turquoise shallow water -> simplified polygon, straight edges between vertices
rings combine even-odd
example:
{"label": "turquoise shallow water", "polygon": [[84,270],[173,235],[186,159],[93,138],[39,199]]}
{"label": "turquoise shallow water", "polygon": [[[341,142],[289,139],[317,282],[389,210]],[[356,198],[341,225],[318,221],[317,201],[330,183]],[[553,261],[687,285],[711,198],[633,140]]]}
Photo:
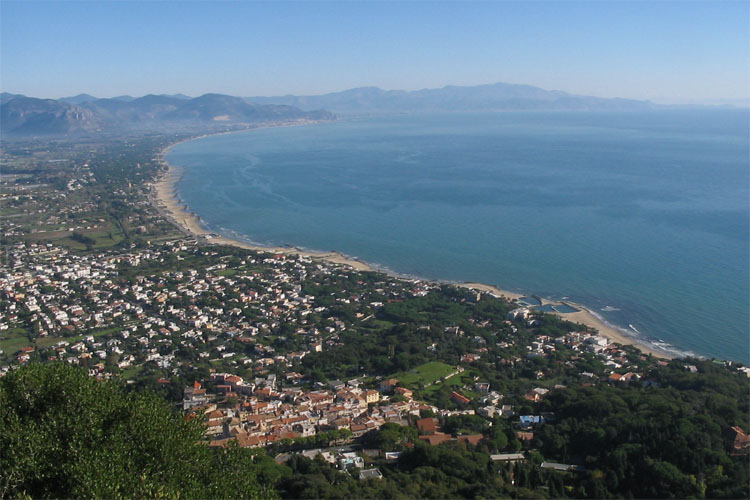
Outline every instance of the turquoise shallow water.
{"label": "turquoise shallow water", "polygon": [[512,113],[409,115],[349,120],[305,126],[261,129],[200,139],[175,146],[166,159],[187,169],[178,187],[181,198],[214,230],[270,245],[288,244],[321,250],[337,250],[400,273],[435,279],[484,282],[512,290],[581,303],[634,334],[676,351],[749,362],[750,151],[747,111],[677,111],[622,113]]}

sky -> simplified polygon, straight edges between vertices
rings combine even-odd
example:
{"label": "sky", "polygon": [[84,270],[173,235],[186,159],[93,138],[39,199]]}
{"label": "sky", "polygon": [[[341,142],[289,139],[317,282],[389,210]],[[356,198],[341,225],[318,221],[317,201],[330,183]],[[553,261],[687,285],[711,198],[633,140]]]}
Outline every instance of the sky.
{"label": "sky", "polygon": [[0,0],[0,87],[3,91],[50,99],[86,93],[99,97],[182,93],[193,96],[211,92],[242,96],[313,95],[364,86],[406,90],[502,82],[527,84],[584,95],[646,99],[666,103],[710,103],[750,99],[750,1],[635,1],[545,2],[541,1],[383,2],[283,2],[185,2],[149,1],[49,2]]}

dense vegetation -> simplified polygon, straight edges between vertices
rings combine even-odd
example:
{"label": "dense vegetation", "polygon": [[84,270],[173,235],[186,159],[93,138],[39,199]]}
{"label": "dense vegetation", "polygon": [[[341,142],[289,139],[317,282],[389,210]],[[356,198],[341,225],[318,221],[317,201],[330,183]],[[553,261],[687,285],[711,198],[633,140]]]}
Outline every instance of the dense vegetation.
{"label": "dense vegetation", "polygon": [[[498,301],[470,301],[468,294],[447,287],[427,295],[386,304],[375,316],[385,328],[345,332],[342,345],[305,357],[303,370],[334,379],[365,373],[377,374],[410,373],[424,361],[438,360],[455,366],[461,354],[473,350],[484,339],[489,351],[467,371],[507,395],[504,402],[515,404],[519,414],[550,414],[548,422],[535,428],[533,440],[523,445],[517,439],[511,421],[496,418],[489,429],[487,420],[468,416],[446,418],[441,422],[443,431],[454,434],[485,433],[485,439],[475,448],[450,443],[430,448],[419,442],[409,450],[398,432],[387,426],[377,433],[365,436],[364,447],[406,451],[398,462],[378,464],[385,477],[381,482],[328,481],[324,464],[297,459],[292,465],[296,477],[282,493],[294,498],[382,497],[464,497],[487,496],[604,498],[750,498],[750,463],[748,455],[732,453],[732,426],[750,427],[750,401],[746,376],[717,362],[696,359],[676,360],[663,367],[645,356],[631,365],[642,370],[643,379],[627,386],[583,383],[579,373],[586,370],[602,376],[608,373],[601,361],[585,353],[571,353],[560,347],[554,356],[526,358],[524,350],[536,334],[558,337],[571,329],[571,324],[550,316],[539,317],[541,325],[532,332],[519,324],[511,336],[502,323],[507,306]],[[486,464],[490,453],[527,450],[532,462],[512,468],[489,463],[490,476],[484,470],[472,470],[467,464]],[[419,398],[428,400],[443,408],[452,408],[446,383],[433,392],[420,384],[408,384]],[[549,396],[534,404],[519,397],[535,384],[550,388]],[[577,473],[539,469],[542,461],[578,464],[582,467]],[[498,329],[491,335],[469,319],[489,320]],[[459,326],[462,336],[445,332],[448,325]],[[499,341],[515,339],[515,348]],[[543,372],[543,381],[534,375]],[[554,390],[558,382],[566,385]],[[409,458],[421,453],[419,460]]]}
{"label": "dense vegetation", "polygon": [[[747,426],[747,394],[729,377],[722,377],[723,383],[738,390],[733,395],[735,400],[718,393],[694,390],[701,384],[699,376],[693,376],[693,388],[654,387],[623,390],[612,387],[592,387],[555,391],[540,407],[544,409],[554,409],[556,418],[554,424],[542,426],[536,434],[534,444],[544,456],[584,464],[593,471],[585,483],[585,496],[597,498],[625,495],[640,498],[664,498],[671,497],[744,498],[750,494],[749,457],[732,457],[725,452],[732,447],[726,430],[738,423]],[[662,380],[670,378],[668,373]]]}
{"label": "dense vegetation", "polygon": [[[731,444],[725,431],[732,422],[747,422],[747,394],[735,393],[738,402],[688,389],[680,390],[670,387],[629,390],[611,387],[594,387],[555,392],[539,409],[556,408],[556,420],[540,427],[528,453],[529,462],[510,465],[491,461],[490,455],[499,449],[520,449],[520,443],[513,437],[509,440],[502,429],[508,429],[501,419],[495,419],[491,432],[475,447],[452,442],[436,446],[417,441],[412,429],[389,424],[366,436],[363,444],[367,447],[404,451],[397,462],[375,460],[384,476],[383,480],[360,482],[337,473],[324,462],[296,456],[287,463],[295,474],[279,488],[284,498],[670,498],[750,498],[750,457],[730,455]],[[451,417],[443,421],[443,430],[455,432],[476,425],[472,431],[486,430],[487,423],[478,417]],[[539,468],[544,460],[584,464],[580,471],[562,472]],[[726,386],[740,388],[732,377],[720,376]],[[678,373],[666,368],[660,380],[665,381]],[[702,367],[710,370],[710,362]]]}
{"label": "dense vegetation", "polygon": [[[297,324],[280,320],[275,327],[261,329],[252,344],[221,336],[222,347],[252,358],[257,346],[270,347],[276,355],[304,350],[302,360],[262,367],[199,357],[200,351],[182,345],[180,333],[168,333],[176,347],[174,368],[164,368],[147,361],[126,375],[115,367],[111,353],[102,361],[110,373],[133,382],[99,381],[88,375],[95,359],[81,359],[81,369],[57,362],[37,363],[56,355],[50,347],[33,351],[28,364],[0,378],[0,497],[63,498],[178,497],[193,498],[750,498],[750,456],[733,449],[732,426],[750,429],[750,394],[747,376],[725,363],[693,359],[662,363],[627,346],[612,356],[625,359],[622,369],[605,365],[605,358],[557,340],[584,327],[550,315],[532,315],[532,322],[506,320],[513,305],[452,286],[432,286],[421,294],[411,293],[409,281],[394,280],[377,273],[308,273],[301,282],[302,293],[314,297],[314,310]],[[503,398],[491,404],[512,406],[516,415],[488,418],[467,414],[439,417],[441,431],[454,436],[483,434],[476,447],[453,440],[434,447],[420,440],[412,417],[408,427],[390,423],[365,434],[351,447],[401,453],[398,459],[367,455],[366,466],[379,468],[384,478],[359,481],[356,471],[340,471],[320,458],[312,460],[296,453],[302,450],[340,446],[352,438],[349,429],[322,431],[313,436],[279,440],[265,450],[236,448],[216,449],[200,444],[204,430],[199,419],[188,420],[166,401],[181,402],[183,388],[197,380],[216,394],[210,371],[231,371],[248,379],[273,374],[283,382],[288,371],[300,372],[302,388],[324,388],[327,381],[360,378],[365,388],[375,388],[383,378],[396,378],[420,400],[448,410],[481,410],[485,404],[474,383],[485,382]],[[56,151],[73,163],[42,180],[61,189],[82,172],[96,180],[68,193],[63,202],[47,192],[44,214],[65,211],[65,219],[48,222],[50,239],[77,251],[93,252],[105,247],[132,249],[174,234],[174,228],[154,215],[142,199],[144,180],[152,179],[158,168],[154,153],[172,138],[152,137],[132,145],[121,141],[83,149],[90,165],[83,166],[79,149]],[[120,262],[115,281],[134,289],[144,276],[160,276],[160,285],[170,292],[180,284],[171,271],[193,269],[201,279],[220,261],[222,276],[272,276],[273,270],[259,262],[240,264],[251,253],[237,248],[202,245],[197,252],[174,252],[136,266]],[[273,322],[255,303],[244,304],[229,286],[222,295],[214,287],[197,296],[170,295],[164,307],[237,309],[242,318],[257,324]],[[310,350],[311,337],[296,330],[326,329],[339,322],[320,353]],[[38,197],[9,208],[26,210],[21,229],[39,225]],[[518,415],[545,415],[546,421],[529,429],[534,437],[520,441]],[[523,451],[526,461],[512,464],[492,460],[491,454]],[[105,341],[114,339],[123,325],[85,332]],[[640,377],[624,385],[607,378],[614,372],[637,372]],[[269,287],[241,277],[236,282],[263,295]],[[577,465],[565,471],[540,467],[543,461]],[[524,396],[535,387],[550,390],[537,402]],[[69,295],[81,301],[87,291],[73,282]],[[453,390],[472,399],[465,407],[451,400]],[[140,302],[146,315],[159,316],[157,304]],[[68,230],[102,218],[100,228]],[[282,467],[270,458],[278,454],[289,459]],[[69,331],[65,338],[80,339],[84,331]],[[32,237],[20,230],[11,242]],[[139,326],[132,337],[143,337],[149,332]],[[551,344],[553,349],[532,348],[532,344]],[[29,313],[21,309],[16,315],[24,322]],[[35,341],[35,329],[22,334]],[[22,172],[36,173],[36,162]],[[136,304],[132,290],[123,296]],[[218,404],[237,405],[228,398]]]}
{"label": "dense vegetation", "polygon": [[[451,442],[433,447],[418,440],[415,428],[389,424],[364,436],[363,447],[403,452],[398,460],[373,459],[385,477],[380,480],[359,481],[321,461],[295,455],[282,467],[260,450],[238,449],[215,450],[198,444],[203,430],[197,420],[187,421],[149,390],[127,391],[114,382],[97,381],[84,370],[60,363],[30,364],[0,379],[0,447],[3,465],[0,475],[1,497],[99,497],[270,498],[278,494],[285,498],[562,498],[689,498],[747,498],[750,493],[749,457],[727,454],[732,444],[725,430],[734,425],[748,423],[748,397],[744,380],[709,362],[695,361],[701,373],[686,373],[678,363],[653,371],[649,387],[585,387],[554,391],[534,408],[538,411],[554,410],[555,418],[535,431],[528,462],[511,465],[492,461],[489,454],[523,449],[507,419],[495,418],[491,423],[477,416],[464,415],[440,419],[443,431],[456,434],[483,432],[486,437],[476,446]],[[585,471],[560,472],[538,468],[543,460],[583,464]],[[308,448],[307,442],[276,445],[275,452]],[[327,446],[331,440],[314,439],[308,445]]]}
{"label": "dense vegetation", "polygon": [[2,455],[0,474],[0,497],[63,498],[275,498],[275,492],[269,487],[284,471],[261,451],[233,448],[218,452],[198,443],[203,431],[199,421],[189,421],[173,412],[163,400],[148,392],[125,392],[113,382],[101,382],[88,376],[87,371],[60,363],[30,364],[0,379],[0,448]]}

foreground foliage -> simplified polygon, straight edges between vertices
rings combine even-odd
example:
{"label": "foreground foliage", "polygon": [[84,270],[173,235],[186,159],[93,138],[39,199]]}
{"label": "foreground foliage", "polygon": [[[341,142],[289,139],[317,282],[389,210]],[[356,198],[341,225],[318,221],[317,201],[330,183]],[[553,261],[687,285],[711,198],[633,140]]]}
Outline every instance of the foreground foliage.
{"label": "foreground foliage", "polygon": [[219,452],[197,443],[203,432],[198,421],[187,422],[182,416],[174,414],[164,400],[148,392],[127,393],[111,382],[101,382],[89,377],[85,371],[62,363],[31,364],[0,379],[0,449],[2,453],[2,468],[0,472],[0,497],[67,498],[141,498],[145,497],[188,498],[275,498],[275,491],[262,485],[276,481],[281,471],[265,454],[234,448]]}

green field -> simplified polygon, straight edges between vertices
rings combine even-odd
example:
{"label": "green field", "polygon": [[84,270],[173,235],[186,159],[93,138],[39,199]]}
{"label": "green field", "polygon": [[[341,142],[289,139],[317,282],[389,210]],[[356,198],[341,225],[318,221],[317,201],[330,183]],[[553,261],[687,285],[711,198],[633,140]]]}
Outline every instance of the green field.
{"label": "green field", "polygon": [[131,366],[121,371],[120,376],[121,380],[127,380],[134,379],[137,374],[142,370],[142,366]]}
{"label": "green field", "polygon": [[446,376],[456,371],[456,367],[440,362],[428,362],[408,372],[402,372],[394,374],[389,377],[399,380],[401,386],[412,388],[417,388],[421,383],[425,388]]}
{"label": "green field", "polygon": [[24,347],[31,345],[28,336],[28,332],[23,328],[14,328],[5,331],[0,338],[0,350],[4,351],[5,355],[12,355]]}
{"label": "green field", "polygon": [[14,207],[9,207],[4,203],[0,205],[0,209],[2,209],[2,216],[3,218],[15,215],[24,214],[24,210],[22,208]]}
{"label": "green field", "polygon": [[29,340],[28,333],[24,328],[17,328],[6,331],[0,338],[0,349],[5,353],[3,354],[8,360],[24,347],[33,346],[40,348],[47,348],[62,340],[68,340],[61,337],[37,337],[34,342]]}
{"label": "green field", "polygon": [[90,331],[84,334],[70,337],[57,336],[37,337],[34,342],[29,340],[27,331],[22,328],[11,329],[5,332],[0,338],[0,350],[4,351],[4,356],[9,356],[14,354],[24,347],[35,345],[38,348],[44,348],[49,347],[62,340],[69,342],[71,344],[79,341],[90,335],[94,337],[99,337],[118,332],[138,322],[129,322],[125,324],[96,331]]}
{"label": "green field", "polygon": [[369,319],[361,325],[361,328],[372,330],[386,330],[391,328],[396,324],[390,321],[378,319],[374,317]]}
{"label": "green field", "polygon": [[110,334],[113,334],[123,330],[134,324],[139,323],[138,321],[130,321],[121,325],[95,331],[90,331],[84,334],[72,337],[64,338],[62,339],[72,343],[77,342],[81,340],[90,335],[96,338]]}
{"label": "green field", "polygon": [[[27,236],[29,239],[42,242],[50,242],[74,250],[82,251],[87,249],[87,245],[81,242],[75,240],[71,237],[73,233],[68,230],[68,225],[52,224],[44,225],[45,232],[32,233]],[[108,222],[101,227],[93,230],[78,230],[77,232],[86,236],[94,240],[91,246],[94,249],[100,249],[112,247],[121,242],[125,237],[118,225],[111,222]]]}
{"label": "green field", "polygon": [[478,371],[469,369],[459,374],[452,376],[445,381],[441,383],[430,386],[424,391],[427,393],[437,392],[444,386],[449,386],[451,390],[455,390],[467,397],[471,399],[479,397],[479,394],[471,390],[465,389],[464,386],[472,386],[475,377],[481,375]]}

